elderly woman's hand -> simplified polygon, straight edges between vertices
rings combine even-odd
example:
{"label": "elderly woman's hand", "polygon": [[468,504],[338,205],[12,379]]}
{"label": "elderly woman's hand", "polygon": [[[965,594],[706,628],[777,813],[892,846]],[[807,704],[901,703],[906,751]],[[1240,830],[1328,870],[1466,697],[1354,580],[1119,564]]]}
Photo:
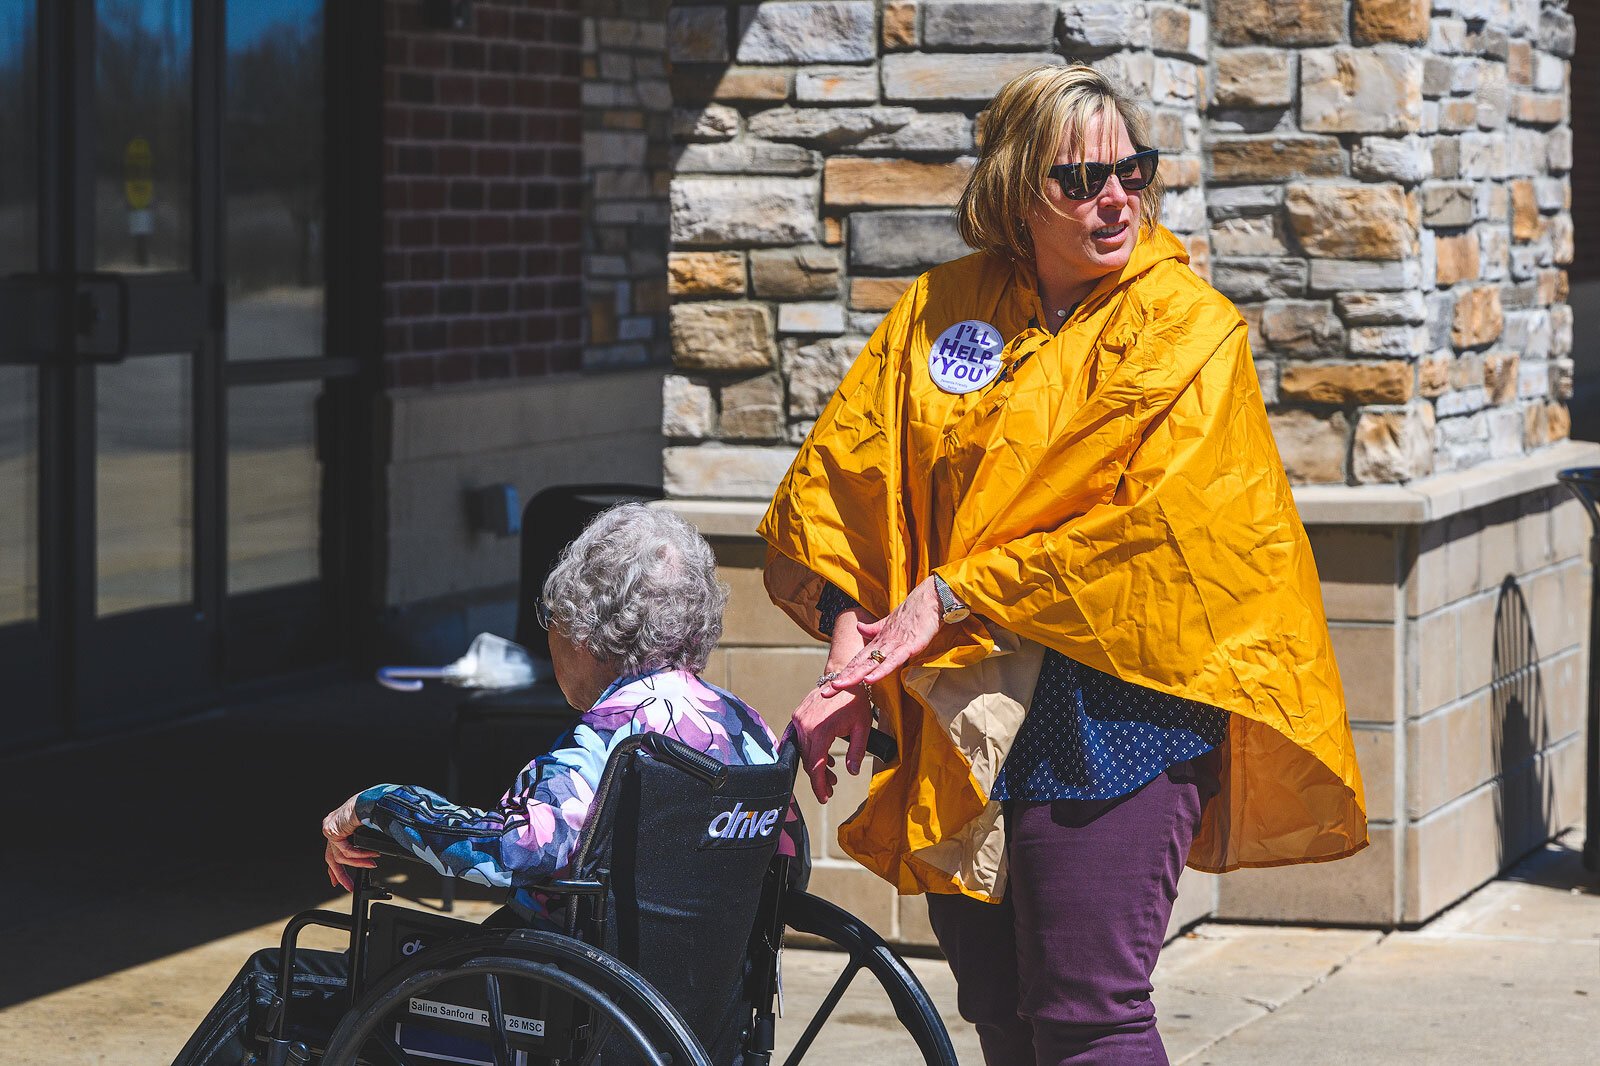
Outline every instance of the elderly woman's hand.
{"label": "elderly woman's hand", "polygon": [[892,675],[929,646],[942,624],[942,612],[933,578],[929,577],[917,585],[900,605],[879,621],[859,623],[858,631],[867,642],[830,683],[822,686],[820,692],[825,696],[864,684],[873,684]]}
{"label": "elderly woman's hand", "polygon": [[325,861],[331,884],[353,892],[354,880],[346,867],[375,868],[379,853],[354,847],[347,840],[361,824],[354,811],[358,795],[354,795],[324,818],[321,829],[327,842],[325,848]]}
{"label": "elderly woman's hand", "polygon": [[859,772],[872,722],[870,704],[864,693],[857,691],[841,691],[829,694],[818,688],[809,693],[794,712],[792,723],[801,754],[803,766],[819,802],[828,803],[838,780],[832,768],[835,761],[829,750],[835,738],[847,738],[850,743],[845,765],[852,776]]}

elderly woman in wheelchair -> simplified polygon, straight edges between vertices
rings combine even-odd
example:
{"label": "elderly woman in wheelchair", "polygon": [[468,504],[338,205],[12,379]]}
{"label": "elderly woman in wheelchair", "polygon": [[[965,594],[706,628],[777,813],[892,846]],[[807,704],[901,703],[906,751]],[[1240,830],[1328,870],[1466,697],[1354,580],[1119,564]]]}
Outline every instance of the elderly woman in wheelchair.
{"label": "elderly woman in wheelchair", "polygon": [[[393,1062],[766,1064],[773,1049],[779,951],[785,926],[844,946],[851,954],[839,984],[799,1039],[788,1061],[800,1062],[852,977],[865,968],[880,982],[928,1063],[955,1063],[947,1036],[920,983],[876,934],[829,904],[804,894],[805,834],[790,800],[798,757],[745,702],[698,677],[719,637],[726,598],[709,545],[678,515],[635,503],[603,512],[566,550],[545,583],[540,608],[560,689],[582,717],[553,750],[531,761],[493,809],[466,808],[416,785],[378,785],[355,794],[323,820],[329,880],[353,893],[352,913],[306,911],[288,922],[281,947],[254,954],[178,1056],[175,1065]],[[376,902],[388,897],[366,875],[382,854],[423,861],[439,872],[509,891],[508,904],[481,925]],[[350,931],[347,952],[296,950],[298,932],[312,923]]]}

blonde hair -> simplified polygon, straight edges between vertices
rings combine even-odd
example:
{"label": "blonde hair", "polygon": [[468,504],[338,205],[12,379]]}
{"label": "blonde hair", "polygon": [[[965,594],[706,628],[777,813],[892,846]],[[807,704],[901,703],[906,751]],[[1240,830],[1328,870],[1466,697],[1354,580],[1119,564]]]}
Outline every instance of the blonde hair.
{"label": "blonde hair", "polygon": [[[956,209],[959,235],[970,247],[1012,260],[1027,261],[1034,257],[1032,237],[1024,221],[1040,201],[1050,206],[1045,191],[1049,170],[1055,163],[1062,136],[1071,155],[1081,156],[1089,121],[1099,115],[1104,123],[1114,111],[1136,146],[1148,146],[1148,125],[1143,110],[1105,75],[1086,65],[1036,67],[1018,76],[1001,88],[979,120],[980,153]],[[1141,193],[1141,226],[1158,224],[1163,185],[1159,175]]]}

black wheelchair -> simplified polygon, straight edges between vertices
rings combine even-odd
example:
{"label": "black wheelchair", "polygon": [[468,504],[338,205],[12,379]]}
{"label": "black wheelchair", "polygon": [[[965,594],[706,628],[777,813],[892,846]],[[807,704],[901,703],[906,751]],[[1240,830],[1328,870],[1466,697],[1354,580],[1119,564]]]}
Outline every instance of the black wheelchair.
{"label": "black wheelchair", "polygon": [[[794,1041],[786,1063],[813,1062],[816,1039],[861,970],[875,978],[928,1066],[956,1066],[956,1055],[933,1002],[902,958],[874,931],[839,907],[804,892],[805,850],[793,861],[777,847],[800,761],[790,741],[771,766],[728,766],[662,734],[642,734],[625,741],[611,755],[567,876],[537,887],[559,901],[565,932],[493,927],[383,903],[390,895],[360,870],[350,914],[317,910],[296,914],[283,931],[275,994],[263,1022],[261,1062],[273,1066],[321,1061],[326,1066],[460,1062],[496,1066],[649,1064],[653,1066],[766,1066],[772,1061],[782,1000],[781,955],[786,931],[838,947],[843,971]],[[294,955],[299,932],[312,924],[350,931],[348,1008],[330,1033],[316,1032],[295,1021]],[[362,830],[355,842],[386,855],[418,861],[386,837]],[[894,757],[892,739],[876,732],[869,750],[886,761]]]}

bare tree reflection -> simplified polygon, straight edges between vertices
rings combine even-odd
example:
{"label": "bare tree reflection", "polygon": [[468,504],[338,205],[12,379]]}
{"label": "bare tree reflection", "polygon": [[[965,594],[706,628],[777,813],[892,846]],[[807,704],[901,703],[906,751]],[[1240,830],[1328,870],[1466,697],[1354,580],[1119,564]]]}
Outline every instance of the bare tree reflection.
{"label": "bare tree reflection", "polygon": [[0,96],[7,104],[0,108],[0,275],[37,270],[37,104],[36,100],[38,31],[33,4],[22,0],[0,0]]}
{"label": "bare tree reflection", "polygon": [[228,57],[228,100],[225,145],[231,213],[246,211],[250,217],[235,226],[229,281],[234,289],[254,290],[279,285],[310,287],[322,284],[323,153],[322,148],[324,32],[319,11],[314,18],[269,24],[255,39],[231,46]]}
{"label": "bare tree reflection", "polygon": [[[189,6],[169,0],[97,0],[95,7],[95,261],[100,268],[121,271],[189,269],[191,257],[193,214],[193,92],[192,13]],[[143,142],[150,202],[133,203],[128,187],[133,143]]]}

